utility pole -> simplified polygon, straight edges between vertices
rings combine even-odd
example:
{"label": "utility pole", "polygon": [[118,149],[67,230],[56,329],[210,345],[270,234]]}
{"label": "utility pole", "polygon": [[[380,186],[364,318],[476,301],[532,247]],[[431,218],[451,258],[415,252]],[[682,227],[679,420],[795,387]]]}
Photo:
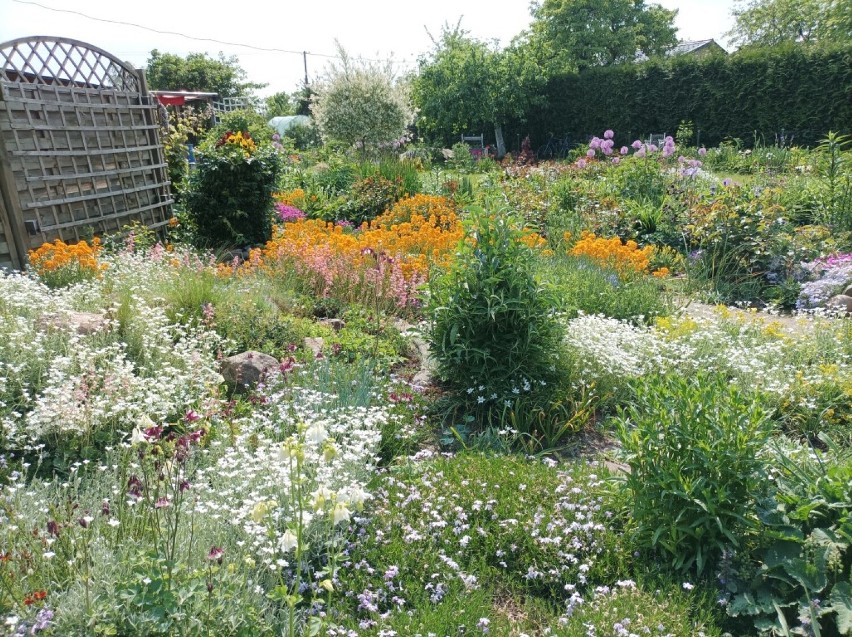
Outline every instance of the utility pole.
{"label": "utility pole", "polygon": [[309,82],[307,64],[307,55],[306,51],[303,51],[303,59],[305,78],[304,77],[305,82],[305,86],[308,86]]}

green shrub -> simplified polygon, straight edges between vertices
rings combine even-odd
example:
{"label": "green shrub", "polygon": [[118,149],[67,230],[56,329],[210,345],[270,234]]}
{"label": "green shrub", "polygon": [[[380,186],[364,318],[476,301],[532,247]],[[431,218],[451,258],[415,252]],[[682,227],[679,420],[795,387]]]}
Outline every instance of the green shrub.
{"label": "green shrub", "polygon": [[275,149],[268,145],[257,145],[251,137],[242,132],[224,134],[218,142],[199,152],[196,170],[192,173],[186,201],[188,212],[194,224],[199,239],[217,247],[263,243],[271,237],[273,194],[281,168],[280,157]]}
{"label": "green shrub", "polygon": [[374,175],[362,179],[354,183],[346,201],[340,209],[335,211],[329,211],[337,218],[343,218],[358,226],[365,222],[370,221],[391,207],[397,201],[405,195],[405,187],[400,177],[391,181],[379,175]]}
{"label": "green shrub", "polygon": [[669,313],[671,304],[669,299],[661,289],[660,280],[647,276],[637,276],[624,281],[613,271],[607,271],[583,259],[569,256],[562,256],[554,259],[544,266],[548,280],[552,281],[560,302],[560,308],[572,318],[580,312],[587,314],[599,314],[612,318],[630,320],[638,323],[651,321],[655,318]]}
{"label": "green shrub", "polygon": [[284,138],[291,140],[294,148],[298,150],[304,150],[317,147],[322,144],[322,140],[318,130],[313,124],[299,124],[297,123],[290,126],[284,133]]}
{"label": "green shrub", "polygon": [[756,529],[755,500],[765,482],[758,454],[768,437],[770,428],[769,415],[762,405],[744,391],[730,384],[724,375],[699,374],[691,377],[649,375],[637,384],[635,401],[617,418],[618,432],[630,470],[626,478],[626,486],[631,495],[632,511],[638,541],[645,547],[658,550],[669,557],[674,568],[681,571],[694,570],[700,574],[715,563],[725,549],[741,547],[744,534]]}
{"label": "green shrub", "polygon": [[268,119],[251,109],[239,109],[226,113],[217,115],[218,123],[213,127],[205,138],[203,146],[205,148],[216,144],[227,131],[245,131],[259,144],[265,144],[270,142],[275,131],[268,123]]}
{"label": "green shrub", "polygon": [[852,505],[852,451],[836,446],[824,435],[821,440],[829,449],[825,452],[779,444],[769,455],[766,462],[773,468],[775,493],[760,504],[759,512],[764,526],[761,540],[751,555],[751,567],[738,572],[722,571],[728,614],[733,617],[750,617],[756,628],[781,634],[846,635],[852,634]]}
{"label": "green shrub", "polygon": [[431,327],[429,336],[431,349],[436,359],[438,374],[451,391],[458,405],[466,405],[474,418],[483,417],[494,408],[502,409],[505,402],[522,393],[549,391],[556,374],[559,327],[553,315],[552,293],[533,276],[533,251],[522,242],[523,234],[517,221],[508,215],[475,210],[471,212],[468,240],[448,273],[432,280],[429,313]]}

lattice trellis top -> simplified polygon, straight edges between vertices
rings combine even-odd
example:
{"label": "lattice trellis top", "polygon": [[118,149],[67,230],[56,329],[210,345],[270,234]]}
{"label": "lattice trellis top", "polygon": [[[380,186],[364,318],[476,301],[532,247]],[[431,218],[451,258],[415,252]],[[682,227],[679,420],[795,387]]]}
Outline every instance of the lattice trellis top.
{"label": "lattice trellis top", "polygon": [[98,47],[74,39],[46,36],[35,36],[16,39],[0,44],[0,78],[9,81],[112,89],[121,91],[136,92],[140,89],[139,80],[133,68]]}

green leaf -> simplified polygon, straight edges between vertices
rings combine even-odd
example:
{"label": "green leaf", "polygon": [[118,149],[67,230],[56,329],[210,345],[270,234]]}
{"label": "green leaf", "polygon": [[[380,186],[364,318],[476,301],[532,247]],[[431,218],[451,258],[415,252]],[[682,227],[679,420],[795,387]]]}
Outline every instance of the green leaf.
{"label": "green leaf", "polygon": [[830,607],[837,615],[837,629],[840,635],[852,635],[852,584],[845,582],[841,582],[836,584],[830,596],[829,601],[831,602]]}

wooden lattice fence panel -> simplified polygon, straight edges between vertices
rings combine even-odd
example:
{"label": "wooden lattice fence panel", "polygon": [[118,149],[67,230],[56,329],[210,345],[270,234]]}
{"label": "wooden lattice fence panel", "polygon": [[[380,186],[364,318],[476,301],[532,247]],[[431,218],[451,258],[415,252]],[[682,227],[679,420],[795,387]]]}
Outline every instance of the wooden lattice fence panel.
{"label": "wooden lattice fence panel", "polygon": [[[19,255],[10,264],[19,267],[27,250],[57,238],[74,241],[117,230],[134,220],[153,228],[166,224],[172,212],[167,169],[159,137],[157,102],[147,93],[144,76],[102,50],[74,40],[41,37],[16,40],[0,45],[0,176],[9,228]],[[0,251],[0,264],[6,259]]]}

